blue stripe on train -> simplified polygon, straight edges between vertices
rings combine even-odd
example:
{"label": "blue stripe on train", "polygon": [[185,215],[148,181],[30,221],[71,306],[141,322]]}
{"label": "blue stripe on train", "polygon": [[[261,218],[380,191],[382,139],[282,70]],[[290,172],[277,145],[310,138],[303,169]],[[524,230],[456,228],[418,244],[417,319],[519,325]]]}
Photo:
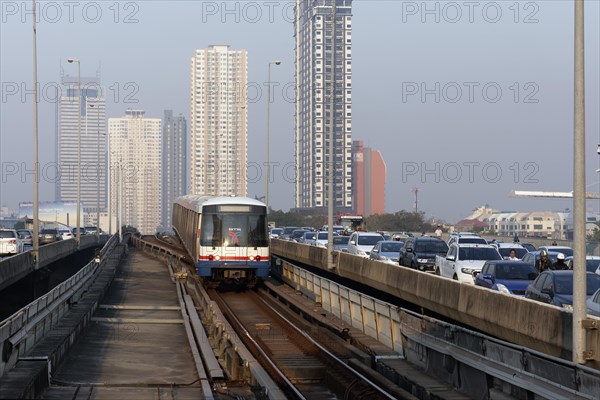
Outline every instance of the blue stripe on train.
{"label": "blue stripe on train", "polygon": [[256,273],[257,277],[268,277],[270,266],[270,261],[248,262],[250,261],[229,261],[225,262],[221,261],[201,261],[203,262],[198,262],[196,266],[198,271],[199,276],[212,276],[211,271],[213,268],[232,269],[256,269]]}

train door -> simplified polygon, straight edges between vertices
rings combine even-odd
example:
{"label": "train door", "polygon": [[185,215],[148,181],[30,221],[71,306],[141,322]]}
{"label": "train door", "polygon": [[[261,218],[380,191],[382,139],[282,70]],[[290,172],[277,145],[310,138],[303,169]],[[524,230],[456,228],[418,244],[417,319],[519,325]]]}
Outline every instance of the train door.
{"label": "train door", "polygon": [[229,214],[223,214],[222,235],[223,233],[223,248],[225,259],[233,261],[248,261],[248,256],[247,215],[240,213],[238,214],[233,213]]}

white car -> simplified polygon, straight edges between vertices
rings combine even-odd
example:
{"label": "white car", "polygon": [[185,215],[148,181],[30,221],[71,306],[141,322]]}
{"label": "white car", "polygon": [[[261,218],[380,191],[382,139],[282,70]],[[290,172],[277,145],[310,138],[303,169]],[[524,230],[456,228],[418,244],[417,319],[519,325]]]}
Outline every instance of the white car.
{"label": "white car", "polygon": [[19,239],[19,235],[17,234],[16,230],[12,229],[0,229],[0,256],[16,255],[23,252],[23,242]]}
{"label": "white car", "polygon": [[373,232],[354,232],[350,237],[348,244],[348,253],[365,257],[369,257],[371,251],[377,242],[384,240],[383,236],[377,233]]}
{"label": "white car", "polygon": [[269,233],[269,237],[272,238],[279,238],[283,233],[283,229],[281,228],[271,228]]}
{"label": "white car", "polygon": [[454,243],[449,246],[448,254],[444,257],[440,256],[436,256],[436,267],[440,272],[441,276],[467,283],[474,284],[474,273],[479,273],[487,260],[503,260],[495,246],[491,245],[469,244],[458,244]]}
{"label": "white car", "polygon": [[71,229],[67,228],[60,228],[59,231],[60,235],[61,233],[62,240],[73,239],[74,237],[73,232]]}

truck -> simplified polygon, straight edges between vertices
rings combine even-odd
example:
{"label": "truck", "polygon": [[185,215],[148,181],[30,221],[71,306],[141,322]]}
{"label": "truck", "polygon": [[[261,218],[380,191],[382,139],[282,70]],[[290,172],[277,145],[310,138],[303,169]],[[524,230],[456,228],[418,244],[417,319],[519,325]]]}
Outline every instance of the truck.
{"label": "truck", "polygon": [[474,244],[465,244],[451,243],[446,256],[436,256],[435,265],[435,272],[442,276],[470,284],[474,284],[474,276],[480,272],[485,262],[489,260],[503,260],[496,247],[492,245]]}

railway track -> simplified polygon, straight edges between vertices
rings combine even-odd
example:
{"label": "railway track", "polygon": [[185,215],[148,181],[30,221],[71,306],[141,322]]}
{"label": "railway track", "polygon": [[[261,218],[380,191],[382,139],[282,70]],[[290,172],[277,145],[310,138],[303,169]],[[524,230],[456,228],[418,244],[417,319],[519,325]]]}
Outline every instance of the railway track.
{"label": "railway track", "polygon": [[314,327],[310,328],[327,341],[327,347],[319,343],[298,326],[303,326],[307,321],[298,320],[296,315],[287,314],[264,295],[251,291],[240,293],[227,292],[223,293],[211,290],[209,294],[226,316],[244,343],[270,374],[282,387],[289,398],[304,399],[396,399],[397,397],[349,366],[347,362],[351,357],[349,351],[332,337]]}

